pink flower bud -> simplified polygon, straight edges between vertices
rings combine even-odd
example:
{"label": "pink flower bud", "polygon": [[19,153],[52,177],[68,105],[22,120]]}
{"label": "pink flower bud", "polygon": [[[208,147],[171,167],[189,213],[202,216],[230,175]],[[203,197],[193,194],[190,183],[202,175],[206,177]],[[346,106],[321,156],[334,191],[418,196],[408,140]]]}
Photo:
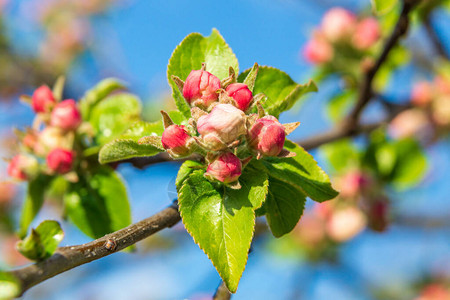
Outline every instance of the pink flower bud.
{"label": "pink flower bud", "polygon": [[16,179],[21,180],[26,180],[30,179],[36,175],[38,171],[38,162],[34,157],[20,154],[13,157],[9,164],[7,169],[8,175]]}
{"label": "pink flower bud", "polygon": [[371,185],[372,180],[369,176],[358,170],[354,170],[356,171],[351,171],[347,173],[338,179],[339,190],[340,192],[340,196],[344,198],[352,198],[357,196]]}
{"label": "pink flower bud", "polygon": [[245,112],[248,108],[253,98],[252,92],[251,92],[246,84],[242,83],[234,83],[229,85],[226,89],[226,91],[229,97],[233,98],[236,102],[238,108]]}
{"label": "pink flower bud", "polygon": [[186,79],[183,89],[183,95],[187,102],[192,106],[200,106],[206,108],[210,106],[213,102],[217,101],[219,96],[217,92],[220,88],[220,79],[214,75],[206,71],[200,70],[192,70]]}
{"label": "pink flower bud", "polygon": [[325,37],[331,41],[336,41],[344,39],[350,37],[355,29],[356,23],[356,16],[351,12],[347,10],[342,8],[337,7],[331,9],[327,11],[322,20],[321,28],[323,33]]}
{"label": "pink flower bud", "polygon": [[411,102],[416,105],[419,106],[425,106],[432,101],[434,95],[433,88],[433,87],[429,82],[423,81],[415,84],[412,90],[411,95]]}
{"label": "pink flower bud", "polygon": [[52,150],[48,155],[46,160],[48,168],[53,172],[60,174],[64,174],[69,172],[72,168],[74,160],[74,152],[60,148]]}
{"label": "pink flower bud", "polygon": [[40,156],[46,156],[52,150],[58,148],[65,148],[69,149],[72,148],[73,144],[72,138],[69,134],[65,133],[59,128],[49,126],[45,128],[42,132],[39,133],[38,141],[35,145],[34,149],[33,149],[36,154]]}
{"label": "pink flower bud", "polygon": [[367,49],[371,47],[379,40],[381,35],[381,31],[379,23],[375,18],[365,18],[357,25],[355,33],[353,37],[353,43],[356,48],[361,49]]}
{"label": "pink flower bud", "polygon": [[305,59],[309,62],[313,64],[320,64],[328,62],[332,59],[334,55],[334,51],[332,47],[329,42],[321,38],[314,37],[309,41],[308,41],[303,50],[303,55]]}
{"label": "pink flower bud", "polygon": [[284,127],[280,124],[276,118],[272,116],[267,116],[257,120],[250,130],[248,134],[250,147],[252,148],[261,154],[267,156],[277,156],[283,149],[284,144],[286,135]]}
{"label": "pink flower bud", "polygon": [[45,113],[50,112],[51,108],[52,108],[56,101],[51,90],[48,86],[44,85],[35,90],[32,96],[32,106],[33,110],[37,113]]}
{"label": "pink flower bud", "polygon": [[367,222],[365,217],[363,213],[358,209],[354,207],[346,207],[348,208],[341,209],[334,212],[333,213],[327,222],[327,232],[331,239],[338,242],[344,242],[354,237],[362,231],[365,227]]}
{"label": "pink flower bud", "polygon": [[230,104],[217,104],[210,113],[199,118],[197,124],[197,129],[203,139],[204,144],[213,151],[217,151],[226,149],[228,145],[246,133],[245,118],[245,114],[239,109]]}
{"label": "pink flower bud", "polygon": [[76,105],[75,99],[68,99],[70,100],[65,100],[57,104],[54,108],[51,114],[51,125],[60,128],[64,130],[75,130],[80,125],[82,121],[81,119],[81,115]]}
{"label": "pink flower bud", "polygon": [[186,156],[192,153],[190,148],[190,144],[193,139],[188,133],[185,126],[181,125],[169,125],[164,131],[162,135],[162,139],[161,139],[164,149],[168,150],[171,155],[178,157],[182,156]]}
{"label": "pink flower bud", "polygon": [[395,138],[402,138],[415,136],[420,137],[425,137],[430,129],[429,125],[429,121],[427,116],[425,112],[419,109],[409,109],[398,114],[391,122],[389,127],[389,131],[391,135]]}
{"label": "pink flower bud", "polygon": [[229,183],[233,182],[237,180],[241,174],[242,170],[242,166],[241,162],[238,157],[228,151],[227,153],[222,154],[216,158],[213,162],[208,165],[207,170],[205,174],[207,177],[211,177],[224,183]]}

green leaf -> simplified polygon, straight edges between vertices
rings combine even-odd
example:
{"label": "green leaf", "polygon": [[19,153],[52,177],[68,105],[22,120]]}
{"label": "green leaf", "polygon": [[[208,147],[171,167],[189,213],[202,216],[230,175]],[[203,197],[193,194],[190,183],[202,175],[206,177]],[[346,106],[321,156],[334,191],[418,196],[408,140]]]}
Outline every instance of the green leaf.
{"label": "green leaf", "polygon": [[121,178],[109,167],[105,166],[101,166],[89,173],[84,174],[80,177],[80,181],[73,184],[68,192],[64,197],[64,201],[68,217],[79,229],[91,238],[98,238],[112,232],[123,228],[127,226],[131,223],[131,212],[125,187]]}
{"label": "green leaf", "polygon": [[51,179],[49,176],[42,175],[29,182],[26,196],[25,201],[22,208],[22,212],[20,220],[20,228],[18,234],[20,238],[24,238],[26,236],[29,226],[42,207],[44,200],[44,195],[46,190],[50,183]]}
{"label": "green leaf", "polygon": [[136,142],[141,138],[145,136],[161,136],[164,130],[163,126],[162,121],[156,121],[158,122],[149,123],[144,121],[140,121],[131,125],[120,137],[120,139],[130,139],[136,141]]}
{"label": "green leaf", "polygon": [[249,90],[253,92],[254,87],[258,72],[259,66],[255,63],[253,67],[251,68],[246,77],[243,81],[243,83],[247,85],[249,89]]}
{"label": "green leaf", "polygon": [[18,243],[17,247],[19,251],[26,257],[32,260],[42,260],[47,258],[51,256],[57,248],[59,244],[64,237],[64,233],[59,223],[55,221],[50,220],[46,220],[39,225],[36,229],[32,229],[29,235],[24,239]]}
{"label": "green leaf", "polygon": [[398,1],[399,0],[371,0],[373,10],[377,15],[381,15],[385,14],[389,12],[394,8]]}
{"label": "green leaf", "polygon": [[[304,85],[297,84],[284,72],[275,68],[260,65],[254,88],[253,94],[264,93],[267,97],[266,101],[262,103],[267,113],[276,117],[282,112],[290,109],[299,99],[303,95],[310,92],[317,91],[316,85],[311,81]],[[250,68],[239,75],[238,80],[240,82],[244,81],[250,72]]]}
{"label": "green leaf", "polygon": [[203,175],[205,170],[194,170],[184,182],[179,193],[179,207],[184,225],[195,241],[208,256],[231,292],[236,292],[239,280],[245,267],[254,230],[255,220],[255,209],[261,205],[267,192],[267,179],[263,172],[250,168],[246,168],[244,173],[239,180],[242,186],[238,191],[221,185],[210,183]]}
{"label": "green leaf", "polygon": [[427,168],[427,161],[426,156],[418,142],[412,139],[404,139],[396,142],[397,162],[392,175],[392,184],[399,189],[404,189],[412,186],[418,183],[422,179],[426,172]]}
{"label": "green leaf", "polygon": [[205,166],[199,162],[194,161],[190,160],[186,160],[181,166],[178,172],[175,184],[177,188],[178,192],[179,190],[186,179],[190,176],[192,172],[201,168]]}
{"label": "green leaf", "polygon": [[298,222],[303,212],[306,200],[306,198],[301,190],[290,184],[271,177],[269,177],[269,192],[264,206],[266,218],[270,229],[273,235],[278,238],[291,231],[292,231]]}
{"label": "green leaf", "polygon": [[125,89],[125,84],[122,82],[114,78],[108,78],[103,80],[91,89],[87,91],[83,97],[80,101],[80,107],[83,119],[88,120],[90,117],[90,112],[93,107],[102,100],[108,96],[108,95],[117,90]]}
{"label": "green leaf", "polygon": [[15,298],[19,296],[21,289],[20,285],[20,281],[15,276],[10,273],[2,271],[0,271],[0,300],[7,300]]}
{"label": "green leaf", "polygon": [[153,145],[139,144],[135,141],[131,139],[118,139],[112,141],[108,143],[102,147],[99,153],[99,162],[102,164],[125,160],[136,157],[146,157],[153,156],[165,150],[161,147],[156,147]]}
{"label": "green leaf", "polygon": [[342,172],[348,169],[351,169],[355,167],[359,167],[361,162],[360,161],[361,157],[359,152],[349,139],[345,139],[338,141],[322,146],[320,150],[325,156],[327,160],[331,165],[337,172]]}
{"label": "green leaf", "polygon": [[337,196],[338,194],[332,187],[328,176],[317,164],[313,157],[301,147],[290,141],[286,140],[285,144],[285,148],[290,151],[296,153],[296,156],[291,158],[284,158],[268,157],[263,159],[263,163],[269,175],[281,181],[292,185],[302,191],[303,194],[318,202],[320,202],[331,199]]}
{"label": "green leaf", "polygon": [[349,90],[342,92],[331,98],[327,106],[328,115],[329,115],[331,120],[335,122],[341,120],[343,116],[345,116],[351,107],[352,103],[354,102],[355,92],[354,90]]}
{"label": "green leaf", "polygon": [[139,99],[134,95],[126,93],[112,95],[108,97],[94,107],[91,112],[91,116],[89,120],[95,131],[96,141],[101,145],[105,144],[113,139],[118,137],[125,132],[125,130],[129,128],[132,123],[137,121],[140,119],[141,109],[141,104]]}
{"label": "green leaf", "polygon": [[175,83],[170,77],[177,76],[184,81],[191,71],[200,69],[202,63],[206,63],[206,70],[221,79],[228,77],[229,66],[233,67],[236,73],[240,72],[237,59],[231,49],[217,30],[214,29],[209,37],[204,37],[198,33],[193,33],[187,36],[175,49],[170,59],[167,72],[169,84],[172,86],[173,94],[177,107],[186,119],[190,118],[190,108]]}

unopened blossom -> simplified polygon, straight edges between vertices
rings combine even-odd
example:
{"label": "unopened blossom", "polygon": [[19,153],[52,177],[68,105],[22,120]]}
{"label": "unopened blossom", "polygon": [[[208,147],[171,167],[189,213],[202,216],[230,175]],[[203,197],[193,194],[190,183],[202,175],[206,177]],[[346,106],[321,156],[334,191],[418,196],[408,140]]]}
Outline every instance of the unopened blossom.
{"label": "unopened blossom", "polygon": [[313,64],[322,64],[330,61],[333,57],[334,51],[332,47],[329,42],[322,38],[313,37],[312,39],[308,41],[303,50],[303,55],[305,59],[309,62]]}
{"label": "unopened blossom", "polygon": [[367,49],[371,47],[380,39],[381,35],[381,30],[380,25],[377,19],[373,18],[365,18],[358,23],[352,41],[355,47],[359,49]]}
{"label": "unopened blossom", "polygon": [[233,142],[246,133],[245,116],[244,112],[230,104],[217,104],[210,113],[199,118],[197,122],[197,129],[202,138],[204,145],[214,151],[222,150],[227,148],[229,144]]}
{"label": "unopened blossom", "polygon": [[234,83],[229,85],[226,89],[228,96],[234,99],[236,103],[238,108],[245,112],[248,109],[253,98],[253,94],[252,93],[246,84],[242,83]]}
{"label": "unopened blossom", "polygon": [[51,124],[52,126],[60,128],[64,130],[74,130],[78,128],[82,121],[80,112],[76,104],[75,100],[69,99],[70,100],[65,100],[57,104],[54,108],[51,114]]}
{"label": "unopened blossom", "polygon": [[344,198],[352,198],[357,196],[366,189],[367,189],[372,182],[371,178],[366,174],[358,170],[354,170],[349,172],[348,172],[338,179],[338,184],[339,188],[338,189],[340,192],[340,196]]}
{"label": "unopened blossom", "polygon": [[415,84],[412,90],[411,95],[411,102],[416,105],[419,106],[425,106],[431,102],[433,98],[434,93],[433,90],[434,88],[431,83],[424,81]]}
{"label": "unopened blossom", "polygon": [[32,96],[32,106],[33,110],[37,113],[46,113],[50,112],[53,106],[55,105],[56,101],[53,95],[52,91],[48,86],[44,85],[35,90]]}
{"label": "unopened blossom", "polygon": [[220,79],[214,75],[206,71],[202,70],[192,70],[186,79],[183,89],[183,96],[186,100],[191,106],[199,106],[203,108],[208,108],[212,103],[217,101],[219,96],[217,92],[221,87],[220,83]]}
{"label": "unopened blossom", "polygon": [[242,173],[242,164],[239,158],[233,154],[229,152],[220,155],[212,162],[208,166],[206,171],[205,176],[215,179],[224,183],[230,183],[236,181]]}
{"label": "unopened blossom", "polygon": [[392,120],[390,124],[389,131],[393,137],[398,138],[410,137],[415,136],[425,136],[427,131],[429,128],[429,121],[427,116],[423,110],[417,109],[410,109],[400,113]]}
{"label": "unopened blossom", "polygon": [[185,126],[181,125],[170,125],[163,132],[161,141],[163,145],[164,149],[168,150],[171,155],[177,157],[187,156],[192,153],[191,143],[193,139],[188,133]]}
{"label": "unopened blossom", "polygon": [[364,215],[360,210],[355,207],[347,207],[347,208],[336,210],[327,221],[327,232],[331,239],[338,242],[344,242],[354,237],[358,234],[365,228],[366,224],[366,219]]}
{"label": "unopened blossom", "polygon": [[279,122],[275,117],[271,116],[265,116],[265,117],[258,119],[248,132],[248,138],[250,147],[262,155],[269,156],[276,156],[282,152],[286,136],[284,127]]}
{"label": "unopened blossom", "polygon": [[326,12],[322,20],[321,26],[321,30],[326,38],[331,41],[338,41],[350,37],[354,32],[357,20],[355,15],[351,12],[345,9],[338,7],[333,8]]}
{"label": "unopened blossom", "polygon": [[49,169],[50,170],[55,173],[61,174],[65,174],[71,171],[73,166],[75,156],[73,151],[68,150],[59,148],[51,151],[48,155],[46,159],[47,165]]}
{"label": "unopened blossom", "polygon": [[16,179],[21,180],[26,180],[30,179],[36,175],[39,166],[37,160],[33,156],[18,154],[12,158],[8,165],[7,170],[8,175]]}
{"label": "unopened blossom", "polygon": [[38,134],[38,141],[35,145],[34,149],[33,149],[36,154],[40,156],[46,156],[48,153],[50,151],[57,148],[63,148],[68,149],[72,148],[72,140],[70,136],[66,133],[60,129],[56,127],[48,126]]}

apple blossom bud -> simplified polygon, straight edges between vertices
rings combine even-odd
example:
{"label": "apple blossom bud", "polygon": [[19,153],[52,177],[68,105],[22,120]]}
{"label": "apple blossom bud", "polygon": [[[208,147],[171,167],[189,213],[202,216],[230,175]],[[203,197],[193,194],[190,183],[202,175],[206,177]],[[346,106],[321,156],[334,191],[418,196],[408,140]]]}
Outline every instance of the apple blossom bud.
{"label": "apple blossom bud", "polygon": [[57,104],[54,108],[51,114],[51,125],[60,128],[64,130],[74,130],[78,128],[82,121],[81,119],[81,115],[77,107],[75,100],[69,99],[70,100],[65,100]]}
{"label": "apple blossom bud", "polygon": [[227,148],[229,144],[237,140],[238,138],[246,133],[245,118],[245,114],[239,109],[230,104],[217,104],[209,114],[200,117],[197,122],[197,129],[200,135],[202,136],[205,146],[214,151],[222,150]]}
{"label": "apple blossom bud", "polygon": [[314,37],[314,38],[307,42],[303,50],[303,54],[305,59],[309,62],[313,64],[322,64],[330,61],[333,57],[334,51],[332,47],[329,42],[323,39]]}
{"label": "apple blossom bud", "polygon": [[395,138],[401,138],[410,137],[414,136],[423,137],[427,136],[427,133],[430,128],[428,118],[426,114],[423,110],[417,109],[409,109],[398,114],[391,122],[389,128],[389,133]]}
{"label": "apple blossom bud", "polygon": [[328,40],[332,41],[336,41],[344,39],[351,36],[355,28],[356,24],[356,16],[351,12],[345,9],[338,7],[333,8],[326,12],[322,20],[321,28],[323,33]]}
{"label": "apple blossom bud", "polygon": [[276,118],[272,116],[266,116],[256,121],[249,131],[248,136],[249,144],[251,148],[252,148],[262,155],[269,156],[275,156],[279,155],[283,148],[286,136],[284,127],[280,124]]}
{"label": "apple blossom bud", "polygon": [[72,138],[69,134],[65,133],[60,129],[55,127],[47,126],[43,131],[39,133],[38,140],[33,149],[36,154],[40,156],[46,156],[48,153],[50,151],[57,148],[65,148],[69,149],[72,148],[73,144]]}
{"label": "apple blossom bud", "polygon": [[45,113],[50,112],[51,109],[56,102],[56,101],[51,90],[48,86],[44,85],[35,90],[32,96],[32,106],[33,110],[37,113]]}
{"label": "apple blossom bud", "polygon": [[181,125],[170,125],[163,132],[161,141],[163,145],[164,149],[168,150],[169,154],[173,156],[178,157],[186,156],[192,153],[190,145],[193,140],[192,138],[188,133],[185,126]]}
{"label": "apple blossom bud", "polygon": [[219,96],[217,92],[220,88],[220,79],[214,75],[206,71],[200,70],[192,70],[186,79],[183,89],[183,96],[186,100],[191,106],[199,106],[205,108],[209,107],[212,103],[217,101]]}
{"label": "apple blossom bud", "polygon": [[327,232],[331,239],[338,242],[344,242],[352,238],[361,232],[365,227],[367,222],[365,217],[363,213],[358,209],[354,207],[349,207],[335,211],[327,221]]}
{"label": "apple blossom bud", "polygon": [[229,183],[233,182],[237,180],[241,174],[242,170],[242,166],[241,162],[238,157],[228,151],[227,153],[222,154],[216,158],[213,162],[208,165],[207,170],[205,176],[218,180],[224,183]]}
{"label": "apple blossom bud", "polygon": [[354,170],[356,171],[351,171],[339,178],[338,183],[340,194],[341,197],[346,198],[352,198],[357,196],[371,185],[372,179],[366,174],[358,170]]}
{"label": "apple blossom bud", "polygon": [[352,41],[355,47],[359,49],[367,49],[371,47],[379,40],[381,35],[381,31],[379,23],[375,18],[365,18],[357,24],[355,33]]}
{"label": "apple blossom bud", "polygon": [[419,106],[425,106],[432,101],[434,92],[433,91],[433,87],[429,82],[423,81],[415,84],[412,90],[411,95],[411,102],[416,105]]}
{"label": "apple blossom bud", "polygon": [[26,149],[31,150],[33,150],[38,142],[38,138],[37,134],[33,131],[30,131],[29,133],[28,131],[24,137],[23,136],[22,143]]}
{"label": "apple blossom bud", "polygon": [[59,148],[52,150],[48,155],[46,159],[48,168],[53,172],[60,174],[64,174],[69,172],[72,168],[74,160],[74,152],[67,150]]}
{"label": "apple blossom bud", "polygon": [[245,112],[248,108],[253,98],[252,92],[251,92],[246,84],[242,83],[234,83],[229,85],[226,89],[226,91],[229,97],[233,98],[236,102],[238,108]]}
{"label": "apple blossom bud", "polygon": [[8,175],[16,179],[21,180],[27,180],[33,178],[37,174],[39,166],[37,161],[34,157],[20,154],[13,157],[9,164],[7,169]]}

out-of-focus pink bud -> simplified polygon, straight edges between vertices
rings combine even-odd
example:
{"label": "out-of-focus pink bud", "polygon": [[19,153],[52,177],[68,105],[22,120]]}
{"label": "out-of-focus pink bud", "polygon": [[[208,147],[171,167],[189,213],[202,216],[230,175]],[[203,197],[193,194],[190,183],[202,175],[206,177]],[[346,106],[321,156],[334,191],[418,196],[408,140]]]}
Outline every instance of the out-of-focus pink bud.
{"label": "out-of-focus pink bud", "polygon": [[8,175],[16,179],[21,180],[26,180],[30,179],[36,175],[39,167],[38,162],[34,157],[20,154],[13,157],[9,164],[7,169]]}
{"label": "out-of-focus pink bud", "polygon": [[436,85],[437,91],[437,92],[443,94],[450,95],[450,78],[440,75],[439,75],[435,77],[434,82],[435,87]]}
{"label": "out-of-focus pink bud", "polygon": [[379,23],[377,19],[373,18],[366,18],[357,23],[356,30],[353,37],[353,43],[356,48],[361,49],[367,49],[371,47],[379,40],[381,35],[381,31]]}
{"label": "out-of-focus pink bud", "polygon": [[35,144],[34,151],[37,155],[42,156],[47,156],[48,152],[54,149],[59,148],[68,149],[72,148],[73,141],[69,135],[65,133],[60,129],[55,127],[47,126],[43,131],[39,133],[38,143]]}
{"label": "out-of-focus pink bud", "polygon": [[354,237],[358,234],[365,228],[366,224],[366,219],[363,213],[358,209],[354,207],[349,207],[335,211],[327,221],[327,232],[331,239],[338,242],[344,242]]}
{"label": "out-of-focus pink bud", "polygon": [[47,159],[46,158],[48,168],[53,172],[60,174],[64,174],[70,172],[72,168],[74,161],[74,152],[67,150],[58,148],[53,150],[48,154]]}
{"label": "out-of-focus pink bud", "polygon": [[359,170],[354,170],[356,171],[351,171],[347,173],[343,176],[339,178],[338,182],[340,194],[341,197],[346,198],[352,198],[358,196],[364,189],[368,188],[372,181],[370,177]]}
{"label": "out-of-focus pink bud", "polygon": [[210,149],[214,151],[224,150],[230,144],[246,133],[245,116],[244,112],[230,104],[217,104],[208,115],[201,116],[198,120],[197,125],[197,129],[203,139],[203,143]]}
{"label": "out-of-focus pink bud", "polygon": [[408,137],[417,136],[421,137],[426,136],[427,131],[429,128],[429,122],[425,112],[419,109],[409,109],[399,114],[392,120],[390,124],[389,131],[392,136],[396,138],[401,138]]}
{"label": "out-of-focus pink bud", "polygon": [[388,214],[389,206],[387,201],[383,198],[379,200],[372,203],[371,204],[368,211],[369,227],[373,230],[380,232],[381,232],[385,231],[388,225]]}
{"label": "out-of-focus pink bud", "polygon": [[171,155],[178,157],[186,156],[192,153],[190,145],[193,140],[191,136],[188,133],[185,126],[181,125],[170,125],[163,132],[161,141],[163,145],[164,149],[168,150]]}
{"label": "out-of-focus pink bud", "polygon": [[284,144],[286,135],[284,127],[280,124],[276,118],[272,116],[267,116],[260,119],[258,119],[248,132],[248,138],[250,147],[262,155],[269,156],[277,156],[283,149]]}
{"label": "out-of-focus pink bud", "polygon": [[438,283],[430,283],[424,287],[422,291],[418,297],[413,300],[446,300],[450,299],[450,289]]}
{"label": "out-of-focus pink bud", "polygon": [[226,89],[226,91],[228,95],[229,96],[235,100],[238,108],[245,112],[248,108],[253,98],[252,92],[251,92],[246,84],[242,83],[234,83],[229,85]]}
{"label": "out-of-focus pink bud", "polygon": [[321,29],[326,38],[332,41],[336,41],[344,39],[350,37],[353,33],[355,29],[357,21],[356,16],[351,12],[345,9],[338,7],[333,8],[326,12],[322,20]]}
{"label": "out-of-focus pink bud", "polygon": [[38,137],[36,133],[34,132],[28,132],[24,137],[22,141],[23,144],[27,149],[32,150],[34,149],[38,141]]}
{"label": "out-of-focus pink bud", "polygon": [[214,75],[206,71],[200,70],[193,70],[188,76],[184,84],[183,91],[183,95],[187,102],[192,106],[199,106],[203,108],[209,107],[213,102],[217,101],[219,96],[217,92],[220,88],[220,79]]}
{"label": "out-of-focus pink bud", "polygon": [[4,182],[0,181],[0,213],[3,207],[7,206],[12,200],[15,196],[17,191],[16,190],[14,184],[8,182]]}
{"label": "out-of-focus pink bud", "polygon": [[241,162],[238,157],[231,153],[227,152],[220,155],[211,163],[208,166],[206,171],[205,176],[218,180],[224,183],[229,183],[233,182],[237,180],[241,174],[242,170],[242,166]]}
{"label": "out-of-focus pink bud", "polygon": [[32,106],[33,110],[37,113],[46,113],[50,112],[50,111],[55,104],[56,101],[51,90],[48,86],[44,85],[35,90],[32,96]]}
{"label": "out-of-focus pink bud", "polygon": [[425,106],[432,101],[434,92],[433,93],[433,88],[431,84],[429,82],[423,81],[415,84],[412,90],[411,95],[411,102],[416,105],[419,106]]}
{"label": "out-of-focus pink bud", "polygon": [[318,215],[313,211],[306,211],[293,231],[294,233],[294,238],[300,242],[303,245],[307,247],[313,247],[323,241],[325,237],[325,219]]}
{"label": "out-of-focus pink bud", "polygon": [[436,124],[440,126],[445,127],[450,125],[450,95],[444,95],[435,99],[432,104],[432,116],[433,120]]}
{"label": "out-of-focus pink bud", "polygon": [[309,62],[313,64],[320,64],[328,62],[333,58],[334,52],[332,47],[329,42],[323,39],[315,37],[308,41],[303,50],[303,54],[305,59]]}
{"label": "out-of-focus pink bud", "polygon": [[16,236],[12,235],[10,236],[4,237],[0,237],[2,239],[2,243],[0,245],[0,253],[5,262],[12,266],[17,266],[24,265],[30,262],[27,258],[22,255],[16,248],[16,245],[19,240]]}
{"label": "out-of-focus pink bud", "polygon": [[74,130],[78,128],[82,121],[81,119],[81,115],[77,107],[75,100],[69,99],[70,100],[65,100],[57,104],[54,108],[51,114],[51,125],[60,128],[64,130]]}

